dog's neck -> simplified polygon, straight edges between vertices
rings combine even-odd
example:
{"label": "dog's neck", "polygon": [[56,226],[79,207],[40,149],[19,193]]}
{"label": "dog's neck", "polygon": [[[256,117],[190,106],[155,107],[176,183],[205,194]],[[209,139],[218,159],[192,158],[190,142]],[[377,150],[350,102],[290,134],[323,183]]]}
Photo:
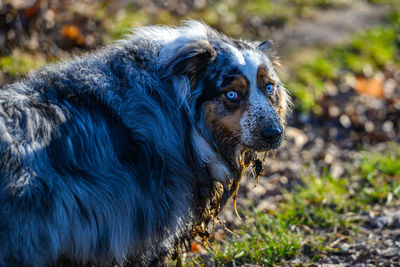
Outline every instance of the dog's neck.
{"label": "dog's neck", "polygon": [[241,172],[241,167],[239,157],[243,152],[243,148],[239,145],[229,148],[229,152],[227,149],[219,149],[212,140],[208,140],[200,131],[193,127],[192,132],[192,143],[196,152],[201,165],[207,168],[213,180],[220,181],[234,178],[237,174]]}

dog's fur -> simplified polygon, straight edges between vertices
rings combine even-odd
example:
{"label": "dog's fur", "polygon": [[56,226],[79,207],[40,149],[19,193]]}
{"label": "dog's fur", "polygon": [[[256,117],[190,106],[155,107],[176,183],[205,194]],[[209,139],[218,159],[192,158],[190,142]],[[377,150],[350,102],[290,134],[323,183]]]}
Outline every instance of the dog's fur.
{"label": "dog's fur", "polygon": [[[239,178],[243,171],[241,156],[277,148],[281,142],[288,97],[277,76],[268,50],[270,42],[257,43],[231,39],[219,33],[200,22],[188,21],[179,27],[142,27],[112,46],[80,58],[44,68],[23,80],[0,89],[0,266],[47,266],[56,264],[61,259],[68,259],[79,264],[91,263],[100,266],[129,263],[136,265],[159,265],[175,246],[191,235],[194,226],[210,219],[203,216],[208,199],[213,196],[216,181],[226,185]],[[266,84],[273,84],[274,90],[271,94],[265,91]],[[268,133],[271,129],[279,134],[271,137]],[[239,96],[234,101],[227,96]]]}

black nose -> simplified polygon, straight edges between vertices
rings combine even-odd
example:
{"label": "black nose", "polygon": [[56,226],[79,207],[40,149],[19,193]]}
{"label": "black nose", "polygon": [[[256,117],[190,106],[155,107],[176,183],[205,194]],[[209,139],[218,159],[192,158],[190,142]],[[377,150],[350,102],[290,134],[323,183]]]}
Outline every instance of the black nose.
{"label": "black nose", "polygon": [[264,128],[261,132],[261,134],[265,141],[272,144],[272,143],[276,143],[280,139],[282,131],[281,129],[277,128]]}

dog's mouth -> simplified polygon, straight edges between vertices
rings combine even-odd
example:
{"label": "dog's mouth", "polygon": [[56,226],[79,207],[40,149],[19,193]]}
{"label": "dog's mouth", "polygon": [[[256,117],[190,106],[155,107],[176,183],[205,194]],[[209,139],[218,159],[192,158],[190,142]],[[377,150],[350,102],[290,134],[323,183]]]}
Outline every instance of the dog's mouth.
{"label": "dog's mouth", "polygon": [[279,133],[265,137],[254,143],[250,145],[241,144],[241,149],[238,150],[237,157],[237,166],[241,171],[239,177],[233,179],[232,183],[228,191],[224,191],[221,201],[222,208],[230,198],[233,198],[233,204],[236,215],[240,218],[236,206],[236,200],[240,183],[246,169],[250,168],[252,174],[256,177],[257,181],[256,185],[260,184],[259,183],[259,176],[263,174],[265,162],[270,152],[274,153],[280,146],[284,138],[283,131],[279,131]]}
{"label": "dog's mouth", "polygon": [[275,150],[279,148],[283,140],[282,136],[280,139],[272,143],[262,143],[250,146],[248,147],[251,149],[252,149],[257,152],[267,152],[273,150]]}
{"label": "dog's mouth", "polygon": [[251,150],[253,150],[256,152],[267,152],[273,150],[275,150],[279,148],[283,140],[284,139],[282,134],[278,136],[277,136],[272,140],[265,141],[265,139],[261,139],[261,138],[257,141],[253,142],[249,144],[243,144],[241,145]]}

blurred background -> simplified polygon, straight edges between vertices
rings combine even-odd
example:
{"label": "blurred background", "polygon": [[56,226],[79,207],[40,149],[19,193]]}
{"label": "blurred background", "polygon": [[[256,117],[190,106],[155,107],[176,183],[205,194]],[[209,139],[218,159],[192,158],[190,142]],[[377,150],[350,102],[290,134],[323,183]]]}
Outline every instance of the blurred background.
{"label": "blurred background", "polygon": [[393,265],[398,266],[400,259],[400,21],[400,2],[395,0],[243,0],[160,0],[156,1],[134,0],[89,0],[79,1],[57,0],[0,0],[0,87],[47,63],[70,58],[107,45],[129,32],[131,27],[153,24],[177,24],[185,18],[201,19],[213,27],[233,37],[260,41],[271,39],[275,41],[274,49],[280,54],[282,66],[278,71],[292,96],[294,107],[288,121],[287,139],[277,153],[269,155],[260,183],[255,188],[256,180],[250,171],[241,186],[238,203],[239,212],[244,219],[239,220],[229,204],[221,220],[239,236],[231,234],[218,225],[210,247],[200,242],[192,244],[191,251],[183,262],[188,265],[218,265],[237,266],[245,264],[262,265],[298,265],[310,263]]}

